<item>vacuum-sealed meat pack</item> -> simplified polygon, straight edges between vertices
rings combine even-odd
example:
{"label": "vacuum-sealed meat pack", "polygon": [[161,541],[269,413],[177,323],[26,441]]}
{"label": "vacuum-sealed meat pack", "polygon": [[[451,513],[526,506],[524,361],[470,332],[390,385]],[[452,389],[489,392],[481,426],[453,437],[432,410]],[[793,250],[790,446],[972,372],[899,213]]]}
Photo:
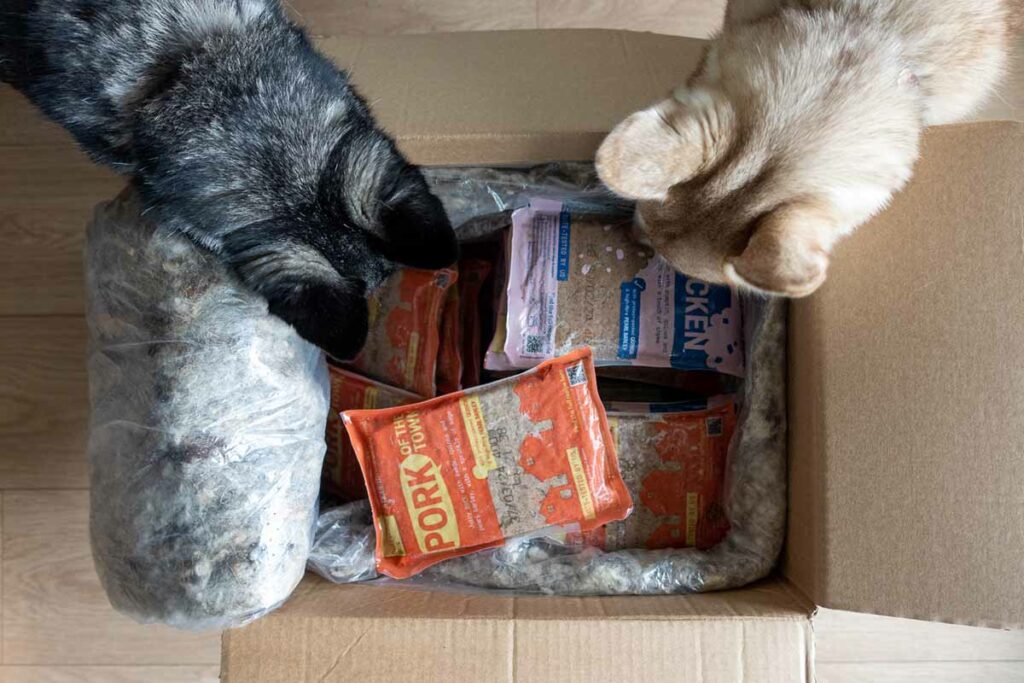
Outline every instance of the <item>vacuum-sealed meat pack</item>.
{"label": "vacuum-sealed meat pack", "polygon": [[377,534],[377,564],[381,572],[402,579],[446,559],[502,544],[508,538],[535,533],[550,527],[575,526],[585,532],[626,516],[633,506],[621,478],[603,406],[600,401],[589,350],[580,350],[543,364],[519,376],[409,406],[375,411],[347,411],[343,417],[368,484]]}
{"label": "vacuum-sealed meat pack", "polygon": [[449,289],[455,285],[458,273],[452,269],[434,271],[404,268],[393,273],[369,298],[370,317],[368,338],[362,351],[350,366],[361,373],[390,385],[428,398],[437,394],[436,376],[441,339],[440,332],[442,316]]}
{"label": "vacuum-sealed meat pack", "polygon": [[729,528],[724,506],[724,484],[728,451],[736,425],[736,405],[732,397],[715,397],[704,406],[642,404],[610,406],[609,423],[624,480],[634,499],[634,511],[629,517],[583,535],[584,541],[604,550],[678,548],[694,547],[706,550],[722,540]]}

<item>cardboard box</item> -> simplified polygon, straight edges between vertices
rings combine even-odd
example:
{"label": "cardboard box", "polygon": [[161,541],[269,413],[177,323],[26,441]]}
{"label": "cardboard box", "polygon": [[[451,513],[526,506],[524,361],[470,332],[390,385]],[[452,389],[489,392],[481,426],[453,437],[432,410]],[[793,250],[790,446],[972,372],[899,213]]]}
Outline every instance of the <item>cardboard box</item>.
{"label": "cardboard box", "polygon": [[[310,576],[282,610],[223,637],[223,675],[227,681],[564,681],[605,680],[806,681],[812,679],[814,605],[916,618],[998,626],[1024,626],[1024,199],[1024,127],[1016,123],[978,123],[929,130],[915,178],[889,210],[839,246],[829,282],[815,296],[792,305],[789,335],[790,503],[788,540],[778,575],[746,589],[694,596],[587,598],[518,597],[434,592],[375,586],[333,586]],[[322,46],[353,74],[381,119],[413,161],[425,164],[518,164],[590,158],[606,131],[626,114],[662,96],[684,79],[702,54],[702,41],[645,34],[590,30],[461,34],[325,41]]]}

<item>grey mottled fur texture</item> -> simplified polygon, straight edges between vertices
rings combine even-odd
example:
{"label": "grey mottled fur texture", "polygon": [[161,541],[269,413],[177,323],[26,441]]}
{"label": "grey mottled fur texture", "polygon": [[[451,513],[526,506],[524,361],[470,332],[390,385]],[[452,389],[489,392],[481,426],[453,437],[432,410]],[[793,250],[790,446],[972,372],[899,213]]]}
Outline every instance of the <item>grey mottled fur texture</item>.
{"label": "grey mottled fur texture", "polygon": [[267,299],[270,311],[294,325],[303,336],[341,359],[353,356],[365,341],[367,318],[365,295],[397,264],[431,268],[449,265],[457,256],[456,240],[440,203],[429,190],[419,170],[406,162],[387,135],[377,128],[366,105],[350,85],[346,75],[314,49],[303,32],[289,21],[276,0],[8,0],[0,14],[0,78],[14,85],[51,118],[65,126],[94,159],[133,176],[149,216],[211,250],[251,289]]}

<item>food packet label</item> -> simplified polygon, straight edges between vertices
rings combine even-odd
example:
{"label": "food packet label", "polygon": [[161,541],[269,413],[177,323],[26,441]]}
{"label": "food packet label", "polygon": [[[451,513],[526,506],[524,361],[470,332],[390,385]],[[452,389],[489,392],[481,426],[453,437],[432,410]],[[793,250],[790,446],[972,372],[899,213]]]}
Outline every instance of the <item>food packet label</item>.
{"label": "food packet label", "polygon": [[627,516],[633,504],[621,478],[604,410],[598,399],[590,351],[582,350],[545,363],[522,375],[410,406],[378,411],[349,411],[343,417],[367,481],[378,535],[377,562],[381,573],[402,579],[444,559],[500,545],[506,538],[528,534],[553,526],[576,525],[586,531]]}
{"label": "food packet label", "polygon": [[512,252],[523,256],[519,259],[513,258],[513,263],[524,261],[529,264],[529,275],[523,274],[525,307],[529,310],[523,317],[516,310],[510,322],[516,326],[514,337],[522,342],[520,347],[516,349],[518,356],[538,361],[549,358],[554,354],[556,317],[558,309],[557,282],[568,280],[568,252],[571,237],[568,215],[564,213],[560,210],[531,213],[527,216],[517,212],[520,222],[514,225],[526,225],[512,229]]}
{"label": "food packet label", "polygon": [[330,409],[327,422],[326,437],[327,448],[324,463],[322,483],[326,491],[345,500],[365,499],[367,495],[362,473],[341,419],[341,412],[352,409],[375,409],[399,406],[423,400],[416,395],[380,383],[333,365],[329,365],[330,385]]}
{"label": "food packet label", "polygon": [[610,427],[618,449],[623,477],[636,502],[634,513],[625,520],[611,523],[600,529],[572,538],[609,550],[632,548],[656,549],[693,547],[707,549],[719,542],[730,529],[724,510],[724,482],[728,449],[737,424],[734,397],[725,396],[709,399],[707,408],[683,412],[661,413],[622,412],[609,414]]}
{"label": "food packet label", "polygon": [[676,272],[668,262],[631,238],[628,224],[604,224],[592,218],[575,220],[559,201],[534,199],[528,207],[514,212],[507,283],[506,327],[502,350],[514,367],[527,367],[580,344],[592,345],[597,365],[632,365],[714,370],[739,376],[743,374],[740,307],[736,292],[728,287],[712,285]]}

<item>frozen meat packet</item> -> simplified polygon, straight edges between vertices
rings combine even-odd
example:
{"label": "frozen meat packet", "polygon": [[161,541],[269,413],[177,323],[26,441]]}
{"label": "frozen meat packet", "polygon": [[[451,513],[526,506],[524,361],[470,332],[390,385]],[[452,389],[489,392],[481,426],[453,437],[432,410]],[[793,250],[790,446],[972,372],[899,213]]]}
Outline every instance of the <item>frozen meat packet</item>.
{"label": "frozen meat packet", "polygon": [[402,268],[391,275],[368,299],[370,316],[368,337],[361,354],[350,364],[357,371],[393,386],[427,397],[436,395],[436,376],[440,339],[440,330],[443,307],[449,290],[457,281],[457,272],[453,268],[435,271]]}
{"label": "frozen meat packet", "polygon": [[322,482],[324,490],[346,501],[366,498],[366,488],[358,462],[341,419],[341,412],[352,409],[376,409],[393,407],[417,402],[423,400],[420,396],[376,381],[334,365],[329,365],[330,387],[330,408],[327,421],[326,436],[327,447],[324,463]]}
{"label": "frozen meat packet", "polygon": [[693,547],[706,550],[723,539],[730,528],[724,509],[724,480],[729,447],[737,422],[735,398],[731,396],[716,396],[697,404],[609,404],[608,420],[616,446],[623,478],[635,502],[635,509],[627,519],[611,523],[602,528],[580,534],[576,539],[609,551],[629,548],[652,549]]}
{"label": "frozen meat packet", "polygon": [[367,482],[377,535],[376,557],[379,571],[394,578],[407,578],[442,560],[501,545],[508,538],[529,534],[548,527],[576,525],[585,532],[628,516],[633,504],[621,477],[603,405],[598,398],[590,350],[582,349],[544,363],[521,375],[414,405],[384,410],[345,412],[343,418]]}
{"label": "frozen meat packet", "polygon": [[514,213],[507,269],[506,324],[503,352],[512,367],[525,368],[581,345],[592,347],[596,365],[627,365],[715,371],[743,376],[742,322],[739,298],[732,288],[709,284],[675,271],[667,261],[633,239],[630,223],[619,220],[610,222],[592,215],[574,215],[556,200],[536,199]]}

